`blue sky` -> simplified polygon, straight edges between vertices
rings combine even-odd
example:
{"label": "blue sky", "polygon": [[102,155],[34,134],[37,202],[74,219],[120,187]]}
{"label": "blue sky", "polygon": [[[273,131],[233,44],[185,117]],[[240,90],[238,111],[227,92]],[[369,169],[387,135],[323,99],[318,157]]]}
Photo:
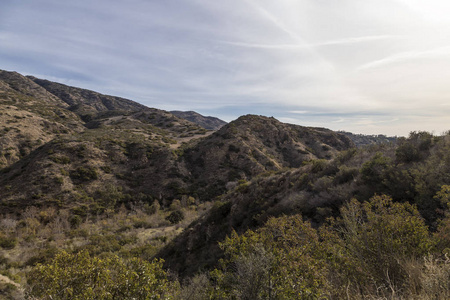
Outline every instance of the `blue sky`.
{"label": "blue sky", "polygon": [[272,116],[284,122],[371,134],[405,135],[414,130],[428,130],[439,134],[450,128],[450,2],[440,0],[339,0],[233,0],[221,1],[199,0],[120,0],[72,1],[50,0],[2,0],[0,6],[0,68],[131,99],[148,106],[169,110],[193,110],[229,121],[248,113]]}

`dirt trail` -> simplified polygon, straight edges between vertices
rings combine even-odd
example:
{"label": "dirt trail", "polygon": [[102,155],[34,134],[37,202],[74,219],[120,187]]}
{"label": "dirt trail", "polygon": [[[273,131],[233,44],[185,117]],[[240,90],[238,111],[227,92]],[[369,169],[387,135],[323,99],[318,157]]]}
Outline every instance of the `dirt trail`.
{"label": "dirt trail", "polygon": [[17,287],[19,287],[21,286],[17,283],[13,281],[9,278],[5,276],[0,274],[0,282],[3,282],[11,284]]}

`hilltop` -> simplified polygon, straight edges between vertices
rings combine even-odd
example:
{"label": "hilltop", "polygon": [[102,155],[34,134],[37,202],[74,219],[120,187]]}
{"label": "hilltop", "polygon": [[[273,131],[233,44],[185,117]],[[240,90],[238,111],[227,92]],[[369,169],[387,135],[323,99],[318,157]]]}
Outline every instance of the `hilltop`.
{"label": "hilltop", "polygon": [[173,114],[180,118],[182,118],[192,122],[206,129],[213,130],[218,130],[223,126],[228,123],[218,118],[210,116],[204,116],[196,112],[192,111],[169,111]]}

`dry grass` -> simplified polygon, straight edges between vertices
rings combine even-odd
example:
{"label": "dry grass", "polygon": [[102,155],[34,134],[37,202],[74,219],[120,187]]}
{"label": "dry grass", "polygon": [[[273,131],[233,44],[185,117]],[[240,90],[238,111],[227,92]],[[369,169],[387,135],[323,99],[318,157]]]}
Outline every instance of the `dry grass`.
{"label": "dry grass", "polygon": [[[179,224],[171,224],[166,218],[172,211],[158,209],[152,213],[142,206],[136,206],[129,210],[122,207],[117,212],[110,211],[106,214],[97,216],[87,215],[81,223],[75,226],[71,225],[69,219],[74,216],[69,210],[39,209],[32,207],[27,208],[20,218],[10,215],[0,216],[0,234],[17,240],[15,247],[8,249],[0,248],[0,273],[17,283],[26,284],[25,275],[35,263],[44,263],[53,258],[56,252],[63,249],[70,252],[85,249],[99,255],[103,252],[116,252],[116,254],[128,257],[137,255],[148,259],[172,239],[183,231],[190,223],[211,206],[209,203],[193,207],[178,207],[183,211],[185,218]],[[2,285],[9,284],[4,280],[0,280]],[[114,244],[115,239],[119,240],[119,244]],[[13,287],[6,286],[5,285],[5,290]],[[110,246],[112,240],[114,247]]]}

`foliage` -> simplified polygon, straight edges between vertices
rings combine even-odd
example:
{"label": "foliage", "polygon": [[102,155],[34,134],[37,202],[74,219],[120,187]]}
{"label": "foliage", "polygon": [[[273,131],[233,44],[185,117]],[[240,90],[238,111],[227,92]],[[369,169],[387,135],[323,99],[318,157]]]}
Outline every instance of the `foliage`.
{"label": "foliage", "polygon": [[395,152],[397,161],[407,163],[421,160],[424,156],[426,151],[429,150],[433,143],[433,135],[427,132],[421,131],[417,132],[411,132],[408,139],[400,138],[398,141],[399,144]]}
{"label": "foliage", "polygon": [[0,248],[7,249],[12,249],[16,246],[17,242],[17,239],[14,237],[10,237],[5,235],[0,232]]}
{"label": "foliage", "polygon": [[180,222],[184,219],[184,214],[181,210],[177,210],[172,212],[171,212],[169,216],[166,217],[167,220],[172,224],[176,224]]}
{"label": "foliage", "polygon": [[408,258],[420,258],[426,255],[431,249],[433,244],[427,228],[416,208],[408,203],[394,203],[389,196],[374,196],[367,202],[361,203],[353,199],[341,209],[341,217],[333,222],[336,231],[339,237],[335,242],[344,253],[343,258],[341,253],[339,259],[344,259],[348,265],[349,272],[345,276],[349,278],[356,278],[356,285],[368,285],[373,282],[376,286],[387,285],[394,285],[399,287],[407,280],[407,275],[401,265],[402,261]]}
{"label": "foliage", "polygon": [[30,287],[29,294],[40,299],[170,299],[169,291],[173,285],[168,281],[166,272],[162,268],[162,261],[147,262],[136,258],[126,261],[114,255],[110,255],[104,258],[91,257],[85,250],[76,254],[70,254],[66,252],[59,253],[52,262],[47,265],[37,265],[27,276]]}
{"label": "foliage", "polygon": [[386,157],[380,152],[377,152],[371,160],[363,164],[361,169],[361,173],[363,181],[369,184],[379,184],[383,182],[385,172],[389,166],[390,160]]}
{"label": "foliage", "polygon": [[97,170],[93,167],[87,166],[89,167],[82,167],[82,166],[77,168],[77,169],[70,172],[70,176],[72,179],[82,181],[82,182],[94,180],[98,179],[98,175]]}
{"label": "foliage", "polygon": [[320,255],[321,247],[316,231],[307,223],[297,216],[270,219],[265,226],[257,231],[248,231],[240,237],[235,232],[221,244],[227,258],[222,262],[224,271],[216,270],[211,274],[217,282],[215,293],[219,296],[225,298],[254,299],[317,299],[325,295],[326,282],[325,277],[325,265],[319,260],[315,259]]}
{"label": "foliage", "polygon": [[435,235],[438,245],[438,249],[450,253],[450,184],[442,186],[440,191],[436,194],[435,198],[444,206],[444,217],[439,223],[438,229]]}
{"label": "foliage", "polygon": [[70,158],[66,156],[62,155],[56,156],[58,155],[54,155],[49,157],[53,162],[60,164],[70,164],[71,162]]}
{"label": "foliage", "polygon": [[[221,268],[210,272],[212,287],[203,282],[203,287],[208,290],[211,297],[221,299],[316,299],[323,297],[340,298],[351,295],[388,295],[391,290],[412,291],[414,273],[419,267],[408,269],[408,261],[421,261],[433,248],[433,243],[428,230],[416,207],[408,203],[395,203],[389,196],[374,196],[370,201],[361,203],[354,199],[347,203],[341,210],[341,218],[331,219],[329,225],[322,226],[319,231],[313,228],[298,215],[272,218],[262,227],[255,231],[249,230],[240,236],[235,232],[220,245],[226,255],[221,264]],[[421,280],[419,275],[416,280]]]}

